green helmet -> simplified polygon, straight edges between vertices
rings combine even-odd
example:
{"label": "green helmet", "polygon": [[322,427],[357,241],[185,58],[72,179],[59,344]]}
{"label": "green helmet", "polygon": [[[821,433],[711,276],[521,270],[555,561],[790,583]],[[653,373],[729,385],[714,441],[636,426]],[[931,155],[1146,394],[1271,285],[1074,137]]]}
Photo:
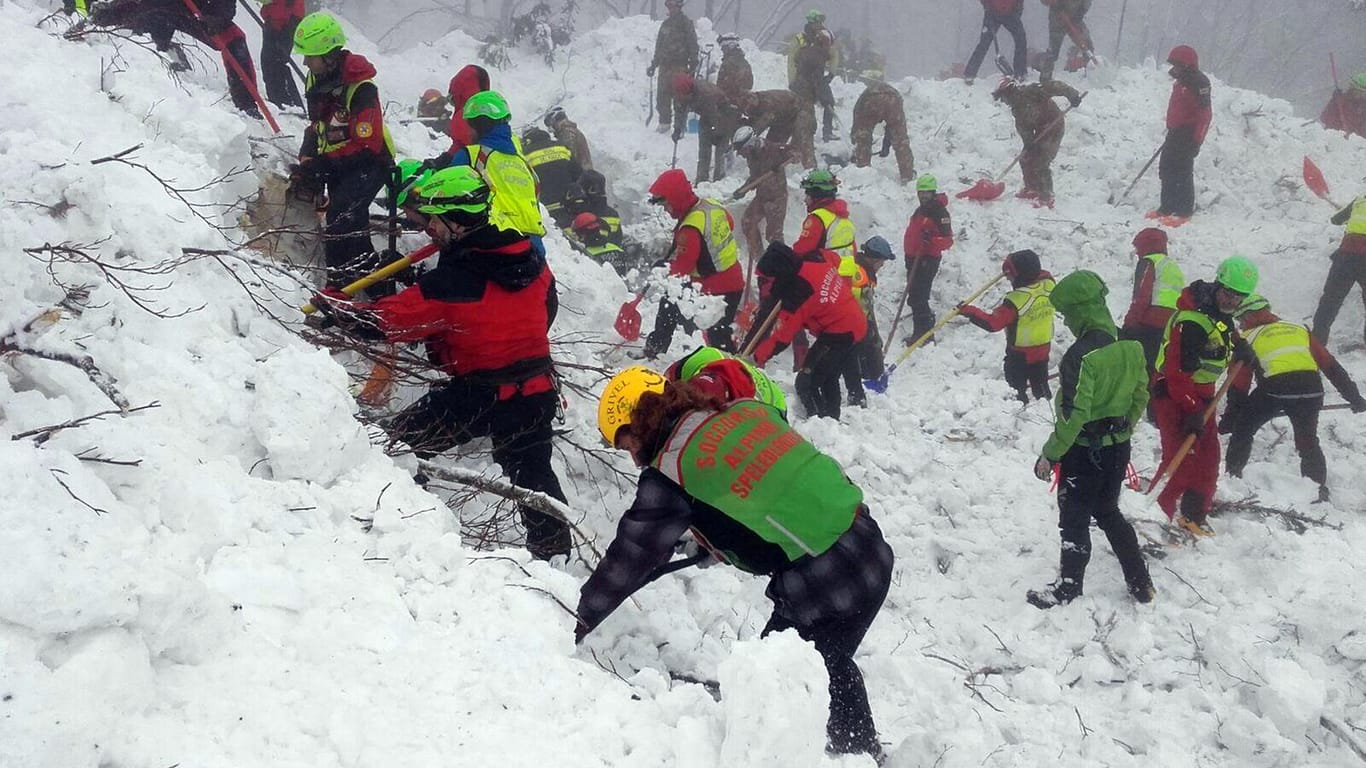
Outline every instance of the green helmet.
{"label": "green helmet", "polygon": [[299,23],[294,33],[293,52],[305,56],[321,56],[346,46],[346,36],[339,22],[332,15],[322,12],[315,12],[304,17]]}
{"label": "green helmet", "polygon": [[809,23],[819,23],[824,21],[826,17],[824,13],[817,9],[812,9],[807,12],[805,19]]}
{"label": "green helmet", "polygon": [[463,117],[467,120],[478,118],[486,118],[497,121],[510,119],[510,110],[504,97],[496,91],[487,90],[475,94],[464,104]]}
{"label": "green helmet", "polygon": [[1226,259],[1218,266],[1216,274],[1216,281],[1228,290],[1242,294],[1252,294],[1258,284],[1258,270],[1255,264],[1245,257],[1236,255]]}
{"label": "green helmet", "polygon": [[397,191],[395,198],[396,205],[400,208],[404,206],[410,193],[418,186],[431,176],[432,170],[425,167],[423,160],[411,159],[406,159],[397,163],[396,185]]}
{"label": "green helmet", "polygon": [[461,165],[434,171],[411,188],[413,203],[422,214],[441,215],[450,213],[487,214],[490,195],[488,186],[472,167]]}
{"label": "green helmet", "polygon": [[937,191],[937,181],[936,177],[930,174],[921,174],[916,181],[916,191]]}
{"label": "green helmet", "polygon": [[1366,72],[1362,72],[1354,76],[1351,81],[1351,85],[1354,89],[1366,91]]}
{"label": "green helmet", "polygon": [[1269,301],[1262,296],[1255,294],[1249,294],[1242,302],[1234,314],[1235,317],[1240,317],[1251,312],[1262,310],[1270,309]]}
{"label": "green helmet", "polygon": [[694,377],[704,367],[709,364],[726,358],[726,354],[722,350],[709,346],[702,346],[680,361],[679,376],[680,380],[686,381]]}
{"label": "green helmet", "polygon": [[839,183],[838,179],[827,169],[812,169],[803,179],[800,184],[801,188],[809,193],[816,192],[825,192],[831,194],[835,193]]}

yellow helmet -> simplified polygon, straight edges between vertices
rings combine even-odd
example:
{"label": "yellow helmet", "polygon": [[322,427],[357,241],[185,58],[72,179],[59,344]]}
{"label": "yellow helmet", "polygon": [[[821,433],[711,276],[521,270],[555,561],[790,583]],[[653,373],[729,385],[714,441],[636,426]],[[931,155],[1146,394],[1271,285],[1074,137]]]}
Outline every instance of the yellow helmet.
{"label": "yellow helmet", "polygon": [[630,423],[635,407],[645,392],[663,393],[666,381],[665,377],[657,372],[642,366],[635,366],[621,371],[610,380],[599,400],[598,417],[600,432],[609,444],[615,445],[615,438],[619,430]]}

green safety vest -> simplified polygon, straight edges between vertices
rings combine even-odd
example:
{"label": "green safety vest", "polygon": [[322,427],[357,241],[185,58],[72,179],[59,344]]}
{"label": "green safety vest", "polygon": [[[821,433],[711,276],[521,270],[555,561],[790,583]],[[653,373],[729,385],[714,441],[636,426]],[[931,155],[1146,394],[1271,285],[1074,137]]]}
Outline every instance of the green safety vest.
{"label": "green safety vest", "polygon": [[1157,253],[1144,256],[1152,265],[1154,272],[1154,280],[1150,306],[1166,308],[1174,310],[1185,283],[1184,276],[1178,265],[1166,254]]}
{"label": "green safety vest", "polygon": [[597,246],[584,244],[583,248],[588,255],[600,263],[603,263],[607,257],[617,254],[624,253],[623,249],[615,244],[610,242],[605,243]]}
{"label": "green safety vest", "polygon": [[[688,212],[680,222],[678,227],[692,227],[700,233],[718,273],[723,271],[738,263],[738,248],[724,208],[719,202],[711,199],[699,199],[698,203]],[[693,277],[700,277],[700,273],[694,270]]]}
{"label": "green safety vest", "polygon": [[718,359],[705,359],[698,355],[690,356],[679,372],[680,379],[686,381],[691,379],[706,368],[708,364],[722,359],[737,360],[743,365],[754,384],[756,399],[777,409],[782,414],[786,414],[787,408],[785,395],[781,388],[766,375],[763,371],[742,358],[717,349]]}
{"label": "green safety vest", "polygon": [[[346,86],[344,94],[344,110],[333,114],[332,122],[320,120],[314,122],[318,154],[323,155],[342,148],[350,139],[349,135],[338,141],[331,141],[328,137],[329,129],[340,129],[344,132],[349,128],[349,120],[337,121],[339,115],[349,115],[351,111],[351,102],[359,87],[366,84],[373,84],[373,80],[365,80]],[[395,148],[387,125],[382,127],[385,146],[391,158],[395,156]],[[312,89],[315,83],[315,77],[310,73],[306,79],[306,91]]]}
{"label": "green safety vest", "polygon": [[518,154],[510,154],[479,145],[477,154],[471,152],[472,166],[485,181],[491,191],[490,208],[490,220],[498,229],[515,231],[528,236],[543,236],[546,231],[542,220],[537,192],[537,177],[525,158]]}
{"label": "green safety vest", "polygon": [[825,229],[824,248],[833,251],[839,255],[838,272],[841,276],[852,278],[859,269],[855,261],[856,247],[856,238],[854,224],[846,217],[842,217],[825,208],[818,208],[811,212],[822,221]]}
{"label": "green safety vest", "polygon": [[1200,326],[1207,333],[1207,341],[1205,349],[1201,351],[1200,368],[1192,374],[1192,380],[1197,384],[1212,384],[1216,382],[1225,369],[1232,350],[1231,338],[1232,330],[1222,321],[1216,321],[1203,313],[1191,310],[1180,310],[1172,315],[1167,324],[1162,344],[1157,357],[1156,368],[1160,371],[1163,367],[1172,329],[1178,324],[1184,322],[1193,322]]}
{"label": "green safety vest", "polygon": [[1349,219],[1346,225],[1347,234],[1366,235],[1366,194],[1356,199],[1353,204]]}
{"label": "green safety vest", "polygon": [[1028,286],[1010,291],[1005,298],[1017,311],[1015,339],[1015,347],[1033,347],[1051,343],[1054,335],[1054,310],[1049,297],[1055,284],[1054,279],[1046,278]]}
{"label": "green safety vest", "polygon": [[[863,501],[863,492],[846,478],[836,461],[821,453],[784,422],[777,410],[756,400],[739,400],[719,412],[700,410],[689,412],[678,423],[651,464],[691,496],[723,513],[764,541],[780,548],[790,562],[824,553],[848,530]],[[729,562],[745,570],[745,563],[734,561],[732,553],[720,552]]]}
{"label": "green safety vest", "polygon": [[1312,354],[1309,331],[1302,326],[1282,321],[1255,327],[1245,336],[1262,366],[1265,376],[1272,377],[1287,373],[1317,371],[1319,367]]}

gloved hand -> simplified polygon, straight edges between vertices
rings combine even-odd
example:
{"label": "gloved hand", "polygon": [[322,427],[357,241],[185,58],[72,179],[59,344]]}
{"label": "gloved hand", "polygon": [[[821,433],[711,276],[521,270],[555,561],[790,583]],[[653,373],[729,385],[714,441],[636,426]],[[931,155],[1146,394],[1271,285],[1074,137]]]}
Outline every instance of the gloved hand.
{"label": "gloved hand", "polygon": [[1206,427],[1206,422],[1203,410],[1184,415],[1182,422],[1182,428],[1184,433],[1188,435],[1202,435]]}
{"label": "gloved hand", "polygon": [[1073,108],[1078,107],[1081,103],[1083,99],[1085,94],[1079,94],[1074,98],[1069,98],[1069,102]]}
{"label": "gloved hand", "polygon": [[220,35],[228,29],[232,22],[231,18],[224,18],[220,16],[214,16],[205,14],[201,17],[204,30],[211,37],[215,37]]}
{"label": "gloved hand", "polygon": [[673,142],[678,142],[682,137],[684,133],[684,129],[681,127],[676,127],[672,133],[671,138]]}
{"label": "gloved hand", "polygon": [[647,77],[652,77],[656,74],[657,68],[657,64],[651,63],[647,68]]}
{"label": "gloved hand", "polygon": [[1353,413],[1359,413],[1366,412],[1366,398],[1359,398],[1351,402],[1351,409]]}
{"label": "gloved hand", "polygon": [[1218,420],[1218,433],[1221,435],[1228,435],[1233,433],[1234,429],[1234,419],[1227,412]]}
{"label": "gloved hand", "polygon": [[1036,461],[1034,468],[1034,475],[1040,480],[1046,482],[1052,480],[1053,468],[1054,464],[1041,455]]}
{"label": "gloved hand", "polygon": [[428,170],[439,170],[446,167],[450,164],[450,159],[440,155],[432,158],[424,159],[422,164],[422,168]]}

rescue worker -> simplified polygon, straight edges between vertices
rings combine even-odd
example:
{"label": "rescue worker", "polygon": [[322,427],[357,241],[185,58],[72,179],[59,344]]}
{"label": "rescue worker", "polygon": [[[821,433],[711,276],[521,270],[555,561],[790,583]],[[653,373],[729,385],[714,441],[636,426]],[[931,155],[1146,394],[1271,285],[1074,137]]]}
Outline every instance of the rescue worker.
{"label": "rescue worker", "polygon": [[[185,34],[220,52],[232,102],[236,109],[258,119],[262,117],[252,95],[256,87],[255,68],[243,31],[234,23],[236,0],[201,0],[197,4],[199,15],[195,14],[183,0],[112,0],[89,6],[89,23],[100,27],[117,27],[148,34],[159,51],[168,53],[175,58],[170,68],[183,72],[189,68],[183,52],[172,40],[176,31]],[[246,83],[238,73],[238,67],[250,82]]]}
{"label": "rescue worker", "polygon": [[1321,343],[1328,344],[1331,328],[1346,297],[1354,285],[1359,286],[1366,305],[1366,194],[1358,197],[1331,217],[1331,223],[1345,226],[1343,238],[1331,258],[1331,264],[1313,320],[1313,334]]}
{"label": "rescue worker", "polygon": [[558,228],[568,228],[574,216],[564,207],[569,188],[579,177],[581,170],[572,159],[572,152],[568,146],[554,139],[545,130],[532,125],[522,133],[522,148],[526,162],[538,181],[538,199],[546,208]]}
{"label": "rescue worker", "polygon": [[1366,137],[1366,71],[1353,77],[1346,90],[1335,89],[1334,93],[1320,115],[1320,122],[1326,128]]}
{"label": "rescue worker", "polygon": [[[745,278],[737,256],[738,249],[733,236],[734,220],[721,204],[715,200],[699,198],[682,169],[671,169],[662,173],[649,188],[651,203],[663,205],[667,213],[677,221],[673,235],[668,275],[688,278],[702,295],[724,297],[724,310],[720,318],[703,332],[705,343],[729,352],[733,350],[733,323],[743,294]],[[651,360],[669,349],[675,329],[681,324],[689,335],[697,326],[672,302],[666,298],[661,300],[654,328],[647,337],[643,354]]]}
{"label": "rescue worker", "polygon": [[1012,76],[1023,77],[1027,74],[1026,56],[1027,52],[1026,33],[1022,22],[1023,0],[980,0],[983,7],[983,21],[978,43],[968,60],[963,73],[964,80],[970,85],[976,78],[987,51],[995,42],[999,29],[1004,27],[1012,37],[1014,47]]}
{"label": "rescue worker", "polygon": [[752,68],[745,55],[739,36],[733,33],[722,33],[717,40],[722,52],[722,60],[716,76],[716,84],[731,103],[753,89],[754,79]]}
{"label": "rescue worker", "polygon": [[262,24],[262,38],[260,58],[261,76],[268,100],[283,108],[288,106],[303,107],[304,103],[289,67],[289,58],[295,30],[306,13],[304,0],[257,0],[263,4],[260,13]]}
{"label": "rescue worker", "polygon": [[450,80],[447,93],[449,104],[453,110],[446,133],[451,137],[451,146],[441,154],[427,161],[427,167],[437,169],[449,166],[456,155],[467,146],[478,143],[478,136],[467,120],[465,114],[465,106],[470,99],[477,94],[490,90],[490,80],[488,72],[482,67],[470,64],[463,67]]}
{"label": "rescue worker", "polygon": [[1049,297],[1056,284],[1051,274],[1041,268],[1040,258],[1034,251],[1026,249],[1010,253],[1002,264],[1002,271],[1011,282],[1012,289],[991,314],[971,305],[961,305],[960,312],[976,326],[993,333],[1006,330],[1006,347],[1003,365],[1004,379],[1022,403],[1028,403],[1030,392],[1035,399],[1046,400],[1053,396],[1049,383],[1049,361],[1054,329],[1054,309]]}
{"label": "rescue worker", "polygon": [[1016,197],[1036,200],[1035,207],[1053,207],[1053,182],[1051,164],[1058,152],[1065,130],[1065,118],[1063,112],[1053,101],[1053,97],[1064,97],[1075,108],[1082,101],[1082,95],[1069,85],[1053,80],[1032,84],[1023,84],[1011,78],[1005,78],[992,95],[995,100],[1004,102],[1011,110],[1024,150],[1019,162],[1025,185]]}
{"label": "rescue worker", "polygon": [[807,173],[800,184],[805,193],[808,214],[803,221],[800,234],[791,249],[801,258],[820,251],[831,251],[837,258],[836,265],[841,276],[851,280],[857,271],[856,257],[857,247],[855,228],[849,217],[848,204],[837,196],[839,181],[829,170],[816,169]]}
{"label": "rescue worker", "polygon": [[894,150],[901,182],[908,183],[916,177],[914,157],[908,142],[903,96],[895,87],[877,80],[869,80],[865,89],[855,103],[851,131],[853,143],[852,163],[857,167],[869,167],[871,160],[871,149],[874,130],[879,123],[884,124],[883,144],[878,156],[885,157]]}
{"label": "rescue worker", "polygon": [[291,179],[296,196],[326,200],[324,254],[328,269],[328,285],[342,287],[381,266],[370,236],[369,207],[389,177],[394,161],[393,148],[384,124],[382,104],[375,81],[376,69],[365,57],[347,50],[345,33],[334,17],[322,12],[307,15],[296,28],[293,51],[303,56],[308,72],[305,95],[310,123],[305,131]]}
{"label": "rescue worker", "polygon": [[1129,594],[1139,603],[1150,603],[1156,595],[1133,528],[1120,512],[1119,500],[1131,454],[1130,437],[1150,397],[1141,347],[1136,342],[1120,340],[1105,300],[1108,289],[1097,274],[1080,270],[1061,279],[1052,294],[1053,304],[1077,340],[1063,356],[1053,430],[1034,466],[1034,473],[1041,481],[1050,481],[1056,466],[1061,546],[1059,578],[1047,587],[1027,591],[1027,602],[1043,610],[1072,601],[1083,594],[1084,577],[1091,553],[1090,526],[1093,520],[1104,533],[1119,562]]}
{"label": "rescue worker", "polygon": [[[558,307],[554,276],[525,235],[489,226],[490,190],[471,168],[459,166],[436,171],[409,193],[428,233],[442,249],[436,269],[425,272],[414,286],[370,304],[350,304],[330,294],[315,295],[314,304],[345,331],[363,338],[399,343],[426,342],[433,361],[450,377],[382,426],[394,441],[408,444],[419,457],[429,458],[486,435],[492,440],[492,455],[512,484],[564,501],[565,496],[551,465],[552,429],[558,406],[548,334]],[[530,553],[540,559],[569,554],[571,543],[566,522],[524,505],[519,507]]]}
{"label": "rescue worker", "polygon": [[776,144],[787,144],[792,138],[799,108],[798,99],[790,90],[775,90],[752,91],[740,97],[736,102],[741,111],[741,122],[751,127],[756,135],[761,136]]}
{"label": "rescue worker", "polygon": [[1084,58],[1092,58],[1094,49],[1084,17],[1090,8],[1093,0],[1040,0],[1044,5],[1049,7],[1049,46],[1044,55],[1043,65],[1040,70],[1040,81],[1052,80],[1054,68],[1061,51],[1062,41],[1070,36]]}
{"label": "rescue worker", "polygon": [[606,191],[606,178],[597,170],[584,170],[580,175],[578,182],[581,194],[580,203],[574,202],[576,198],[572,189],[568,196],[570,200],[569,206],[575,215],[585,212],[591,212],[608,227],[608,240],[625,249],[620,212],[608,202]]}
{"label": "rescue worker", "polygon": [[[770,578],[766,594],[774,603],[774,612],[760,635],[793,628],[822,655],[829,678],[830,713],[827,725],[828,753],[866,753],[879,763],[884,759],[861,674],[852,658],[888,591],[894,557],[856,486],[849,481],[840,466],[788,427],[774,407],[746,399],[728,404],[683,382],[669,382],[649,369],[633,368],[620,372],[609,383],[599,403],[599,425],[606,441],[629,453],[642,470],[633,506],[623,514],[612,544],[581,590],[575,639],[580,641],[667,563],[679,539],[687,530],[720,561]],[[736,457],[733,462],[704,460],[712,448]]]}
{"label": "rescue worker", "polygon": [[787,413],[786,397],[781,388],[760,369],[741,358],[710,346],[702,346],[670,365],[664,374],[669,381],[685,381],[701,392],[718,397],[728,403],[744,399],[754,399],[773,407],[786,421]]}
{"label": "rescue worker", "polygon": [[450,114],[450,102],[438,89],[430,88],[421,95],[415,111],[418,117],[418,122],[437,135],[449,137]]}
{"label": "rescue worker", "polygon": [[658,76],[656,91],[656,105],[659,121],[657,130],[661,133],[676,132],[686,123],[686,114],[673,110],[673,83],[675,76],[681,73],[690,75],[696,71],[699,57],[695,26],[692,19],[681,11],[685,0],[665,0],[667,14],[658,31],[653,58],[647,70],[647,76]]}
{"label": "rescue worker", "polygon": [[[780,307],[774,331],[756,346],[753,360],[760,366],[789,346],[799,331],[809,330],[816,338],[797,372],[794,388],[808,415],[839,419],[841,407],[840,380],[849,366],[858,371],[853,348],[866,338],[868,324],[862,308],[853,295],[851,281],[839,274],[830,255],[814,252],[804,258],[798,257],[792,249],[780,243],[771,243],[758,264],[759,279],[772,281],[767,294]],[[759,316],[767,316],[762,308]]]}
{"label": "rescue worker", "polygon": [[750,126],[743,126],[736,131],[732,145],[740,156],[748,163],[749,177],[732,195],[732,199],[741,199],[752,190],[756,194],[742,215],[741,226],[751,265],[761,256],[767,242],[782,242],[788,195],[785,166],[793,160],[792,149],[786,145],[763,139]]}
{"label": "rescue worker", "polygon": [[[703,79],[697,79],[686,73],[675,74],[674,85],[675,110],[684,114],[691,112],[698,114],[698,156],[696,178],[699,183],[723,178],[725,174],[725,156],[731,134],[725,130],[734,121],[723,116],[721,111],[727,99],[718,86]],[[677,142],[683,135],[683,128],[680,124],[675,129],[672,139]],[[713,169],[713,149],[715,149],[714,174]]]}
{"label": "rescue worker", "polygon": [[621,246],[611,241],[608,225],[592,212],[586,212],[576,215],[571,224],[571,231],[573,235],[571,242],[577,244],[583,252],[598,263],[610,266],[620,275],[624,277],[633,265]]}
{"label": "rescue worker", "polygon": [[937,181],[934,176],[927,174],[919,177],[916,182],[919,205],[911,217],[904,235],[903,244],[907,275],[906,301],[912,313],[912,334],[903,340],[907,346],[928,332],[935,324],[935,315],[929,304],[933,283],[941,264],[943,253],[953,245],[954,238],[951,218],[947,208],[948,196],[937,191]]}
{"label": "rescue worker", "polygon": [[[1323,405],[1324,391],[1321,374],[1325,375],[1356,413],[1366,412],[1366,401],[1347,372],[1318,339],[1314,338],[1304,326],[1284,321],[1272,312],[1266,299],[1253,295],[1239,308],[1238,319],[1242,334],[1258,364],[1243,367],[1235,377],[1229,392],[1228,404],[1220,423],[1220,433],[1231,433],[1225,465],[1228,474],[1240,478],[1250,456],[1252,440],[1261,427],[1277,415],[1286,414],[1290,420],[1296,449],[1300,457],[1300,474],[1318,484],[1318,502],[1329,502],[1326,460],[1318,438],[1318,417]],[[1248,394],[1255,373],[1257,388]]]}
{"label": "rescue worker", "polygon": [[1156,361],[1169,319],[1176,310],[1177,302],[1186,282],[1179,266],[1168,254],[1168,236],[1162,229],[1149,227],[1138,232],[1131,243],[1138,258],[1134,274],[1132,298],[1120,332],[1121,339],[1138,341],[1143,347],[1150,374],[1155,373]]}
{"label": "rescue worker", "polygon": [[514,141],[510,125],[511,114],[504,96],[495,91],[485,90],[472,95],[464,107],[464,117],[474,134],[477,143],[462,147],[451,160],[452,165],[469,165],[477,171],[492,191],[490,222],[499,229],[512,230],[530,236],[538,251],[545,253],[539,239],[546,233],[540,210],[538,183],[535,174]]}
{"label": "rescue worker", "polygon": [[1199,70],[1197,52],[1189,46],[1179,45],[1171,50],[1167,62],[1172,65],[1169,74],[1174,80],[1166,115],[1166,136],[1162,147],[1158,170],[1161,183],[1161,200],[1157,209],[1148,213],[1148,218],[1160,218],[1167,227],[1175,227],[1185,223],[1193,214],[1195,208],[1194,163],[1212,121],[1211,86],[1208,77]]}
{"label": "rescue worker", "polygon": [[590,148],[585,136],[574,121],[569,119],[563,107],[555,106],[547,113],[544,119],[544,123],[558,141],[571,149],[571,159],[583,170],[589,170],[593,168]]}
{"label": "rescue worker", "polygon": [[866,396],[863,386],[863,380],[878,380],[885,374],[885,363],[882,350],[883,344],[877,322],[875,308],[875,291],[877,284],[877,274],[884,265],[895,258],[890,245],[882,236],[874,236],[863,243],[856,256],[857,271],[852,282],[853,294],[863,310],[867,323],[867,336],[855,346],[853,353],[855,364],[846,366],[844,374],[845,387],[849,392],[849,405],[859,407],[866,407]]}
{"label": "rescue worker", "polygon": [[1168,327],[1157,361],[1157,378],[1153,388],[1153,410],[1160,434],[1162,458],[1161,467],[1166,471],[1187,435],[1196,435],[1194,446],[1158,496],[1158,503],[1168,518],[1195,536],[1214,535],[1206,520],[1213,501],[1219,470],[1220,447],[1216,430],[1206,423],[1205,410],[1216,394],[1216,384],[1233,356],[1245,361],[1250,355],[1236,333],[1232,315],[1256,287],[1258,274],[1255,265],[1243,256],[1233,256],[1220,263],[1214,282],[1194,281],[1182,293]]}
{"label": "rescue worker", "polygon": [[833,139],[833,111],[834,102],[827,74],[833,51],[833,35],[823,27],[824,15],[814,10],[808,13],[806,27],[792,41],[789,57],[790,90],[796,95],[798,104],[794,129],[794,146],[805,168],[814,168],[816,163],[814,146],[816,127],[815,107],[819,104],[825,112],[825,126],[823,140],[828,141]]}

